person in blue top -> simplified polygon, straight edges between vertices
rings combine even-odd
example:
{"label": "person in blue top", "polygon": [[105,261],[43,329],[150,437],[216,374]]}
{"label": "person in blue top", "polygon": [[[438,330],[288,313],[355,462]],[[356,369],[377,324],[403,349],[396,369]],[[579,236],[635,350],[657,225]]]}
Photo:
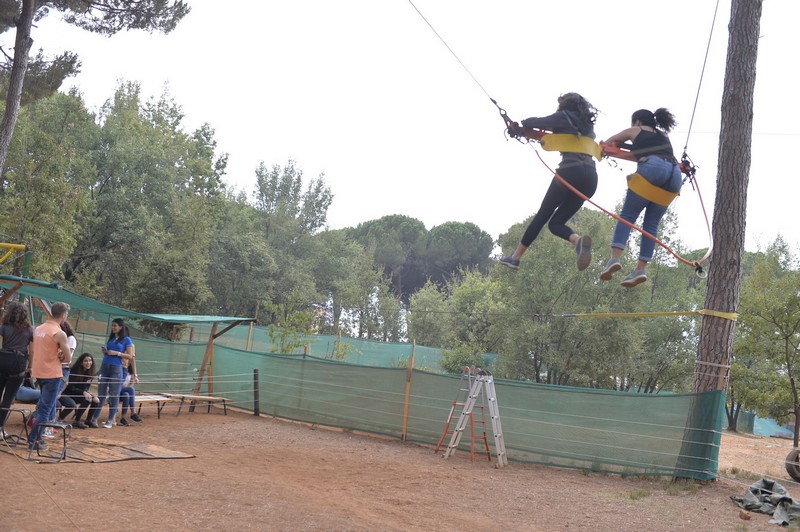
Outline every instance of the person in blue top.
{"label": "person in blue top", "polygon": [[112,320],[110,336],[105,347],[102,348],[103,358],[98,376],[99,380],[98,387],[99,403],[96,408],[95,417],[89,420],[89,426],[94,428],[98,427],[98,421],[102,409],[107,399],[109,406],[107,419],[103,424],[103,428],[112,428],[115,424],[120,392],[123,382],[122,359],[131,360],[135,356],[133,342],[130,337],[128,327],[120,317]]}
{"label": "person in blue top", "polygon": [[[676,125],[675,117],[665,108],[660,108],[653,112],[643,108],[632,113],[631,126],[606,140],[606,144],[613,145],[624,142],[631,142],[631,152],[635,155],[638,162],[637,173],[653,185],[668,192],[675,193],[679,192],[682,186],[682,177],[680,167],[674,156],[672,145],[667,135]],[[669,207],[651,201],[628,189],[619,217],[633,224],[644,210],[642,229],[655,237],[658,235],[658,225]],[[611,257],[599,278],[604,281],[610,280],[615,272],[621,269],[620,258],[627,244],[631,228],[618,220],[613,234],[611,246]],[[621,283],[622,287],[631,288],[647,280],[646,267],[652,259],[655,249],[655,241],[642,234],[639,255],[636,267]]]}

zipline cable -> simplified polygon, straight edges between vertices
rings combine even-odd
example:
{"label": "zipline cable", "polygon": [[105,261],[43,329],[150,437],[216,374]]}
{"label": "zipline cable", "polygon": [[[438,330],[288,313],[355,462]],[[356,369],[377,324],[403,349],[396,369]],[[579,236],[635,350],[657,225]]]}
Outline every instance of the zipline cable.
{"label": "zipline cable", "polygon": [[[701,206],[708,230],[710,244],[705,255],[699,261],[692,261],[684,258],[655,236],[598,205],[568,183],[555,171],[550,168],[536,150],[537,155],[541,161],[554,175],[564,185],[574,193],[609,216],[620,222],[641,233],[644,237],[649,238],[672,255],[679,261],[694,268],[698,277],[704,278],[708,275],[703,271],[702,263],[710,257],[713,244],[713,238],[710,224],[704,204],[698,190]],[[512,122],[506,112],[488,92],[469,69],[412,1],[408,0],[410,4],[432,31],[481,90],[497,108],[506,123]],[[708,55],[719,3],[718,0],[710,34],[699,85],[689,128],[689,134],[691,130]],[[688,158],[686,151],[688,144],[688,134],[683,157]],[[693,186],[696,178],[693,174],[690,178]]]}
{"label": "zipline cable", "polygon": [[483,92],[491,101],[497,105],[495,101],[488,92],[457,55],[427,19],[415,5],[412,0],[408,0],[411,5],[429,27],[462,67]]}
{"label": "zipline cable", "polygon": [[686,139],[683,151],[685,156],[687,150],[696,110],[698,104],[700,92],[709,53],[719,6],[719,0],[717,0],[713,17],[706,50],[699,80],[696,95]]}

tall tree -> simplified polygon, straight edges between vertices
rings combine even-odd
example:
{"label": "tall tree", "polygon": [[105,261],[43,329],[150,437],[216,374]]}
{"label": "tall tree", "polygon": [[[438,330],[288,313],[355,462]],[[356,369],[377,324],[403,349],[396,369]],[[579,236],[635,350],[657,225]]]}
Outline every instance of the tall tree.
{"label": "tall tree", "polygon": [[[745,233],[747,194],[751,156],[754,87],[756,78],[756,65],[762,7],[762,0],[732,0],[729,38],[721,113],[721,124],[716,197],[713,218],[713,243],[714,255],[710,265],[705,308],[723,312],[736,312],[739,302],[739,293],[743,271],[742,264]],[[705,316],[702,321],[693,389],[697,392],[725,389],[726,368],[730,364],[736,321],[714,316]]]}
{"label": "tall tree", "polygon": [[[732,0],[725,76],[722,99],[717,188],[713,219],[713,243],[714,255],[710,265],[705,309],[732,313],[737,311],[743,270],[742,263],[744,246],[747,194],[751,156],[753,105],[762,0]],[[696,393],[725,389],[732,357],[736,323],[732,320],[715,316],[703,316],[695,367],[693,388]],[[697,395],[691,406],[679,459],[677,477],[694,477],[697,471],[716,471],[716,458],[709,449],[718,449],[719,437],[713,430],[708,430],[708,412],[716,411],[717,405],[706,404],[705,395]]]}
{"label": "tall tree", "polygon": [[374,262],[383,267],[386,276],[390,279],[393,292],[406,302],[413,293],[424,285],[426,280],[421,268],[421,258],[424,254],[426,231],[424,223],[419,220],[403,215],[388,215],[376,220],[363,222],[350,231],[351,236],[362,244],[365,248],[374,250]]}
{"label": "tall tree", "polygon": [[48,64],[41,54],[32,63],[29,56],[33,42],[32,33],[33,23],[46,17],[52,10],[62,13],[64,21],[87,31],[110,36],[122,30],[139,29],[169,33],[189,11],[188,5],[182,0],[141,0],[134,2],[127,0],[54,0],[48,1],[26,0],[3,0],[0,4],[0,33],[15,28],[14,58],[4,63],[3,68],[7,73],[5,107],[0,127],[0,174],[4,168],[11,139],[17,120],[27,73],[31,65],[33,94],[45,96],[55,91],[67,76],[74,75],[79,69],[78,57],[68,51]]}
{"label": "tall tree", "polygon": [[[62,264],[70,258],[81,231],[80,221],[89,204],[88,183],[92,182],[96,174],[93,156],[99,136],[99,129],[94,120],[94,116],[86,110],[80,97],[74,94],[56,94],[27,106],[20,114],[18,133],[11,144],[6,169],[0,180],[0,225],[14,242],[24,244],[33,252],[28,275],[49,279],[57,278]],[[14,274],[23,275],[24,256],[19,255],[12,265]]]}

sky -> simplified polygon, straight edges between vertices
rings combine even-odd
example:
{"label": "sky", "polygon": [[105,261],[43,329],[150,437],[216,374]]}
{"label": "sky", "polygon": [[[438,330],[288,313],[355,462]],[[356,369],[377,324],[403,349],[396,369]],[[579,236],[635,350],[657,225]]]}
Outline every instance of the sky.
{"label": "sky", "polygon": [[[679,239],[692,248],[707,247],[710,242],[702,207],[711,222],[714,207],[722,95],[731,0],[719,0],[715,23],[716,0],[618,1],[608,5],[586,0],[534,2],[527,0],[343,0],[241,1],[188,0],[193,11],[168,35],[131,31],[105,38],[68,26],[54,13],[36,25],[33,49],[55,54],[67,49],[79,54],[82,73],[67,80],[61,90],[78,87],[90,110],[97,111],[123,80],[140,82],[144,98],[157,98],[166,92],[184,111],[187,132],[207,122],[214,129],[219,151],[230,155],[225,181],[234,189],[253,193],[258,163],[283,166],[292,158],[308,180],[323,175],[335,198],[328,212],[328,226],[335,230],[396,213],[422,220],[428,229],[448,221],[473,223],[496,238],[535,212],[553,176],[530,146],[507,140],[494,98],[514,120],[554,113],[560,93],[580,92],[601,111],[595,127],[600,140],[629,126],[631,113],[640,108],[668,107],[679,121],[670,138],[678,155],[685,149],[697,166],[698,193],[687,187],[671,208],[677,213]],[[755,93],[754,124],[745,249],[763,249],[780,233],[795,250],[800,249],[800,225],[797,221],[798,174],[781,163],[798,140],[797,59],[800,50],[794,25],[800,18],[800,1],[764,0]],[[625,175],[636,170],[632,162],[598,162],[600,184],[593,201],[612,211],[625,194]],[[554,168],[560,156],[538,150],[547,164]]]}

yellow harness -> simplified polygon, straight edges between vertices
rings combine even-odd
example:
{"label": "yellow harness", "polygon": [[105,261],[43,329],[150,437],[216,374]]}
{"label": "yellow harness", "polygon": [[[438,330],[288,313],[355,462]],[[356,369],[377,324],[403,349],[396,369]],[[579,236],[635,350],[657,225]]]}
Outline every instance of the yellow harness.
{"label": "yellow harness", "polygon": [[556,151],[570,153],[579,153],[589,155],[595,157],[598,161],[602,159],[603,155],[603,151],[599,144],[589,137],[570,134],[546,134],[541,137],[540,142],[544,151]]}
{"label": "yellow harness", "polygon": [[644,177],[637,173],[634,173],[627,176],[628,188],[640,196],[659,205],[665,206],[669,206],[672,201],[680,194],[678,193],[673,193],[654,185],[647,181]]}

